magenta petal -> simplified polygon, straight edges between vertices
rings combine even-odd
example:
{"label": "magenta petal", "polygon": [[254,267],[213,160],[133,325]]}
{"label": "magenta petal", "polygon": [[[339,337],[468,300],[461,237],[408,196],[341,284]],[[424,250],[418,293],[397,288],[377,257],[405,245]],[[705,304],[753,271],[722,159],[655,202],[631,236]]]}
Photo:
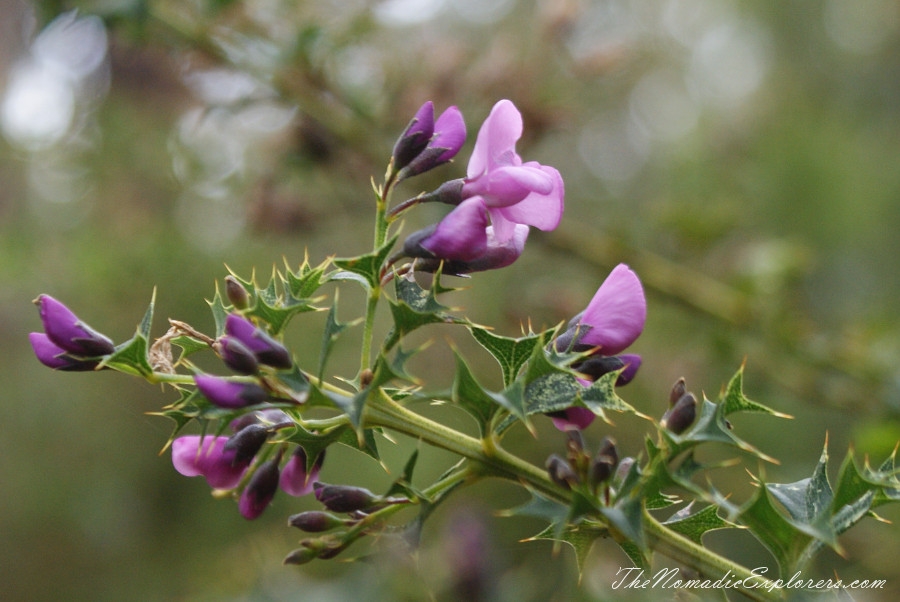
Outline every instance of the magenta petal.
{"label": "magenta petal", "polygon": [[588,305],[581,319],[581,324],[589,327],[586,333],[578,340],[581,344],[600,347],[603,355],[613,355],[625,349],[635,341],[643,330],[646,319],[646,302],[642,286],[636,274],[626,264],[619,264],[604,281]]}
{"label": "magenta petal", "polygon": [[225,451],[224,447],[229,438],[224,436],[216,437],[210,436],[204,437],[191,435],[175,439],[172,444],[172,459],[175,469],[180,473],[186,476],[204,476],[211,487],[218,489],[230,489],[238,485],[247,467],[247,464],[234,465],[234,451]]}
{"label": "magenta petal", "polygon": [[437,161],[442,162],[448,161],[456,155],[465,142],[467,133],[463,116],[460,110],[455,106],[451,106],[443,112],[434,124],[434,137],[428,146],[436,148],[447,148],[445,152],[441,154]]}
{"label": "magenta petal", "polygon": [[581,407],[572,407],[562,411],[565,416],[552,416],[551,418],[554,425],[557,429],[563,431],[575,429],[584,430],[593,422],[595,415],[591,410]]}
{"label": "magenta petal", "polygon": [[[515,144],[522,135],[523,125],[521,114],[512,102],[504,99],[495,104],[491,112],[480,128],[467,170],[467,178],[476,178],[487,172],[490,167],[502,161],[506,164],[513,164],[512,158],[515,154]],[[503,161],[504,156],[507,160]]]}
{"label": "magenta petal", "polygon": [[482,196],[489,207],[505,207],[517,204],[532,193],[548,194],[553,191],[555,183],[553,177],[538,167],[512,166],[503,166],[489,171],[487,175],[464,184],[462,195],[466,198],[476,195]]}
{"label": "magenta petal", "polygon": [[421,242],[421,246],[438,258],[459,261],[468,261],[476,258],[485,252],[487,242],[486,231],[487,223],[487,213],[484,205],[480,198],[475,197],[464,201],[452,211],[440,222],[435,230],[428,238]]}
{"label": "magenta petal", "polygon": [[53,343],[70,353],[86,356],[97,356],[110,354],[115,350],[113,342],[107,337],[99,333],[83,322],[65,305],[49,295],[41,294],[36,301],[46,334]]}
{"label": "magenta petal", "polygon": [[311,470],[307,473],[307,457],[298,447],[298,452],[294,454],[284,467],[281,473],[280,482],[281,489],[290,495],[300,497],[308,494],[313,491],[313,485],[318,479],[320,468],[320,464],[318,460]]}
{"label": "magenta petal", "polygon": [[549,193],[532,192],[514,205],[503,207],[500,211],[506,219],[518,223],[536,227],[544,231],[554,230],[560,223],[564,209],[564,187],[562,178],[556,169],[546,166],[540,166],[540,170],[552,183]]}

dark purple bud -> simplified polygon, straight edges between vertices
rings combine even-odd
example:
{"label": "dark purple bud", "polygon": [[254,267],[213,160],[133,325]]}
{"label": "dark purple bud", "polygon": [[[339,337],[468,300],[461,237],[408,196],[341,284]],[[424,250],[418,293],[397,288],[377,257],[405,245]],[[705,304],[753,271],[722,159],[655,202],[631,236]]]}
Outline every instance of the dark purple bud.
{"label": "dark purple bud", "polygon": [[686,392],[686,386],[684,377],[680,377],[674,384],[671,389],[669,397],[669,408],[673,407],[678,401]]}
{"label": "dark purple bud", "polygon": [[303,565],[308,563],[317,558],[319,553],[318,550],[315,550],[308,547],[302,547],[292,551],[283,559],[283,564],[288,565]]}
{"label": "dark purple bud", "polygon": [[265,426],[261,424],[252,424],[245,427],[230,437],[227,441],[224,447],[224,451],[234,451],[234,462],[249,464],[259,451],[269,436],[269,429]]}
{"label": "dark purple bud", "polygon": [[35,301],[39,308],[39,312],[46,334],[53,343],[68,352],[77,355],[91,357],[106,355],[113,353],[115,349],[113,342],[107,337],[99,333],[80,320],[76,315],[63,304],[52,297],[42,294]]}
{"label": "dark purple bud", "polygon": [[269,408],[246,413],[230,422],[229,426],[234,433],[251,424],[261,424],[269,426],[292,422],[291,418],[282,410],[274,408]]}
{"label": "dark purple bud", "polygon": [[250,306],[250,295],[246,288],[233,276],[230,275],[225,277],[226,296],[235,308],[241,310],[245,309]]}
{"label": "dark purple bud", "polygon": [[259,369],[259,363],[255,354],[243,344],[240,340],[233,336],[223,335],[213,344],[213,347],[228,367],[238,373],[249,375],[257,374]]}
{"label": "dark purple bud", "polygon": [[634,354],[625,354],[607,357],[598,353],[572,365],[573,369],[587,376],[591,381],[595,381],[604,375],[618,370],[622,370],[616,381],[616,386],[623,386],[632,381],[641,364],[641,356]]}
{"label": "dark purple bud", "polygon": [[307,511],[290,516],[288,520],[289,526],[295,527],[306,532],[322,532],[330,530],[346,524],[345,520],[331,513],[320,511]]}
{"label": "dark purple bud", "polygon": [[264,462],[254,473],[241,495],[239,502],[239,511],[245,519],[251,520],[260,516],[272,500],[278,487],[280,457]]}
{"label": "dark purple bud", "polygon": [[566,489],[570,489],[579,483],[579,478],[567,460],[556,454],[553,454],[547,458],[546,467],[551,480],[558,485]]}
{"label": "dark purple bud", "polygon": [[680,434],[687,430],[693,423],[696,417],[697,398],[689,392],[681,396],[675,404],[663,417],[661,421],[662,426],[675,434]]}
{"label": "dark purple bud", "polygon": [[451,106],[443,112],[434,124],[434,134],[427,146],[409,163],[401,177],[410,177],[432,169],[449,161],[459,152],[466,139],[466,128],[462,114],[457,107]]}
{"label": "dark purple bud", "polygon": [[44,365],[54,369],[65,371],[94,371],[100,362],[97,360],[87,360],[74,357],[68,354],[66,350],[54,344],[45,333],[30,333],[29,338],[34,352],[38,360]]}
{"label": "dark purple bud", "polygon": [[566,446],[569,457],[579,456],[583,454],[585,449],[584,440],[581,431],[577,430],[568,430],[566,433]]}
{"label": "dark purple bud", "polygon": [[366,489],[352,486],[330,485],[317,482],[313,485],[316,499],[328,509],[334,512],[346,513],[370,509],[382,500]]}
{"label": "dark purple bud", "polygon": [[290,354],[286,348],[261,328],[257,327],[252,321],[236,314],[231,314],[226,318],[225,333],[235,337],[255,355],[259,363],[280,369],[289,369],[293,364]]}
{"label": "dark purple bud", "polygon": [[593,460],[590,470],[590,479],[593,484],[597,484],[602,483],[610,479],[613,474],[618,463],[618,456],[615,444],[615,440],[610,437],[605,437],[602,441],[599,449]]}
{"label": "dark purple bud", "polygon": [[406,166],[421,153],[425,150],[433,136],[435,123],[434,118],[434,109],[432,101],[427,101],[419,109],[395,144],[392,152],[393,168],[398,171]]}
{"label": "dark purple bud", "polygon": [[313,485],[317,482],[319,474],[325,458],[325,450],[321,451],[313,463],[312,468],[308,467],[308,456],[302,447],[298,446],[285,466],[281,474],[280,485],[283,490],[290,495],[300,497],[308,494],[313,491]]}
{"label": "dark purple bud", "polygon": [[240,408],[260,403],[266,400],[268,396],[265,390],[259,385],[255,383],[234,382],[225,378],[202,374],[194,377],[198,390],[211,402],[220,407],[228,409]]}

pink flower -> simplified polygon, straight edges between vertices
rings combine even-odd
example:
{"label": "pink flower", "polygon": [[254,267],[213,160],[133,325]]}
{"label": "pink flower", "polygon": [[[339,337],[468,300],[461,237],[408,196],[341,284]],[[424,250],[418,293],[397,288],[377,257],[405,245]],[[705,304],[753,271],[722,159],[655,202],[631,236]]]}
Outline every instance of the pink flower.
{"label": "pink flower", "polygon": [[313,491],[313,485],[318,479],[321,468],[324,461],[324,451],[320,453],[315,460],[311,469],[307,471],[307,456],[305,450],[298,445],[294,453],[285,465],[280,476],[280,488],[290,495],[300,497],[308,494]]}
{"label": "pink flower", "polygon": [[198,476],[204,476],[211,487],[217,489],[231,489],[237,486],[249,465],[250,461],[240,462],[235,461],[236,450],[225,450],[225,445],[229,438],[224,436],[203,436],[190,435],[177,438],[172,442],[172,461],[175,468],[182,475],[191,477]]}
{"label": "pink flower", "polygon": [[[590,386],[591,382],[615,370],[622,370],[616,384],[620,386],[631,381],[641,364],[641,356],[633,354],[616,355],[631,345],[643,331],[646,319],[646,301],[641,283],[635,273],[626,264],[618,264],[603,282],[584,311],[570,321],[567,330],[558,337],[554,344],[558,351],[584,352],[596,349],[590,356],[571,366],[591,380],[578,379],[583,385]],[[575,427],[583,430],[593,421],[594,415],[588,408],[572,407],[550,416],[559,430]]]}
{"label": "pink flower", "polygon": [[533,161],[524,163],[514,148],[522,134],[523,126],[521,114],[510,100],[501,100],[495,105],[479,131],[473,152],[467,168],[467,177],[462,188],[462,199],[468,199],[476,196],[482,199],[488,209],[495,236],[502,243],[513,237],[516,223],[533,226],[546,231],[555,229],[560,222],[564,206],[564,183],[557,169]]}

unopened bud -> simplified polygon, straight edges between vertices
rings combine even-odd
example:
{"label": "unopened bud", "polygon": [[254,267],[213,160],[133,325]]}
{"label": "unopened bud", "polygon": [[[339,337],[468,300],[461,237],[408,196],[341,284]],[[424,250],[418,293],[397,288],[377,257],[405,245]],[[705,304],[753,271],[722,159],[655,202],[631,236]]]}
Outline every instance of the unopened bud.
{"label": "unopened bud", "polygon": [[277,458],[267,461],[256,470],[242,493],[239,502],[239,511],[244,518],[251,520],[261,515],[273,498],[278,488],[280,455]]}
{"label": "unopened bud", "polygon": [[226,295],[229,300],[236,309],[242,310],[248,308],[251,300],[250,295],[246,288],[233,276],[231,275],[225,277]]}
{"label": "unopened bud", "polygon": [[635,458],[629,456],[624,458],[619,462],[613,479],[620,484],[628,475],[635,463]]}
{"label": "unopened bud", "polygon": [[257,373],[259,369],[259,364],[255,356],[243,343],[233,336],[225,335],[220,337],[214,344],[213,347],[228,367],[236,372],[243,374],[252,375]]}
{"label": "unopened bud", "polygon": [[687,430],[693,423],[696,417],[696,409],[697,401],[695,396],[691,393],[684,393],[677,401],[674,405],[663,417],[661,421],[662,426],[676,434],[680,434]]}
{"label": "unopened bud", "polygon": [[248,425],[229,438],[225,444],[224,449],[226,451],[234,450],[235,454],[234,463],[249,463],[252,459],[259,451],[267,439],[269,434],[269,429],[264,425],[256,423]]}
{"label": "unopened bud", "polygon": [[552,454],[548,459],[546,463],[546,467],[551,480],[558,485],[566,489],[570,489],[579,483],[579,478],[572,467],[567,460],[556,454]]}
{"label": "unopened bud", "polygon": [[380,498],[366,489],[354,486],[330,485],[316,482],[313,486],[316,499],[328,509],[334,512],[347,513],[371,508],[380,502]]}
{"label": "unopened bud", "polygon": [[685,378],[681,377],[674,384],[671,389],[669,397],[669,408],[673,407],[686,392]]}
{"label": "unopened bud", "polygon": [[306,532],[321,532],[330,530],[345,524],[345,521],[339,517],[327,512],[319,511],[305,511],[289,517],[288,522],[289,526],[295,527]]}
{"label": "unopened bud", "polygon": [[306,564],[317,558],[320,553],[316,550],[307,547],[302,547],[292,551],[283,559],[283,564],[288,565],[301,565]]}
{"label": "unopened bud", "polygon": [[610,479],[613,474],[618,463],[618,456],[614,439],[610,437],[605,437],[602,441],[599,449],[593,460],[590,471],[590,479],[593,484],[597,484],[602,483]]}

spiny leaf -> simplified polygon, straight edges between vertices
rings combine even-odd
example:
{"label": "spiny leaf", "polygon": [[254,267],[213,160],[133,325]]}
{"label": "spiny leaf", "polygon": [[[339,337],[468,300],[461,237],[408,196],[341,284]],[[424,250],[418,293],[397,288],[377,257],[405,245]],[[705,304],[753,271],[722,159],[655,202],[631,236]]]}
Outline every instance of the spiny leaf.
{"label": "spiny leaf", "polygon": [[491,393],[485,390],[477,381],[463,358],[456,352],[456,371],[453,384],[452,393],[452,400],[473,417],[477,422],[481,436],[488,435],[488,425],[499,407]]}
{"label": "spiny leaf", "polygon": [[127,341],[117,346],[112,354],[105,359],[99,366],[106,367],[127,373],[145,377],[152,375],[153,370],[149,357],[149,340],[154,310],[156,293],[155,288],[151,300],[151,301],[140,324],[139,324],[133,337]]}
{"label": "spiny leaf", "polygon": [[553,524],[564,522],[569,512],[568,507],[558,502],[545,497],[533,490],[528,490],[531,495],[531,500],[524,504],[516,507],[499,512],[498,514],[505,517],[520,516],[529,516],[544,519]]}
{"label": "spiny leaf", "polygon": [[324,260],[319,266],[313,267],[309,264],[307,255],[296,273],[288,268],[285,281],[286,287],[292,297],[296,299],[300,299],[309,298],[313,296],[323,282],[323,278],[327,266],[331,260]]}
{"label": "spiny leaf", "polygon": [[526,541],[548,540],[567,544],[571,546],[575,553],[580,575],[583,573],[585,562],[594,543],[597,539],[610,536],[607,529],[594,523],[584,522],[575,525],[566,525],[559,533],[553,524],[539,533],[525,540]]}
{"label": "spiny leaf", "polygon": [[402,337],[415,330],[428,324],[439,323],[448,323],[467,324],[466,320],[447,313],[448,308],[437,301],[436,297],[437,291],[434,284],[428,291],[420,287],[411,274],[395,278],[395,289],[397,300],[389,300],[390,307],[394,323],[394,327],[384,344],[384,349],[388,350],[398,343]]}
{"label": "spiny leaf", "polygon": [[723,416],[738,412],[747,412],[764,413],[783,418],[791,418],[791,416],[777,411],[749,399],[744,395],[742,387],[744,365],[734,375],[721,395],[719,402],[721,405],[721,411]]}
{"label": "spiny leaf", "polygon": [[533,334],[518,338],[513,338],[497,335],[486,328],[472,324],[469,329],[474,338],[492,355],[499,364],[502,370],[504,386],[509,386],[516,377],[524,363],[531,357],[535,350],[542,342],[542,336]]}
{"label": "spiny leaf", "polygon": [[803,555],[804,549],[815,539],[816,535],[812,528],[791,522],[774,508],[768,487],[761,485],[749,502],[742,507],[740,513],[740,521],[749,528],[756,538],[768,548],[778,562],[782,575],[789,574],[796,569],[797,560]]}
{"label": "spiny leaf", "polygon": [[256,303],[245,314],[259,319],[268,325],[270,332],[275,335],[282,333],[288,322],[295,314],[320,310],[313,303],[313,299],[295,297],[290,291],[282,292],[282,290],[290,288],[290,280],[286,278],[273,269],[273,273],[267,286],[263,289],[256,289]]}
{"label": "spiny leaf", "polygon": [[381,269],[396,242],[399,235],[394,235],[380,248],[370,253],[355,257],[343,258],[337,258],[333,260],[334,265],[342,269],[362,276],[367,284],[370,290],[376,288],[380,285],[381,273]]}
{"label": "spiny leaf", "polygon": [[604,374],[589,386],[580,390],[580,397],[586,407],[605,420],[605,411],[613,411],[621,413],[630,413],[642,416],[636,409],[620,398],[616,392],[615,384],[622,370]]}
{"label": "spiny leaf", "polygon": [[717,505],[709,505],[698,511],[690,513],[693,501],[663,524],[668,528],[699,544],[702,544],[702,535],[712,530],[738,527],[734,524],[719,517]]}
{"label": "spiny leaf", "polygon": [[334,344],[342,333],[354,323],[342,323],[337,320],[338,293],[335,291],[334,301],[328,313],[324,330],[317,374],[320,381],[322,379],[327,361]]}
{"label": "spiny leaf", "polygon": [[207,301],[210,306],[214,319],[216,330],[216,338],[217,338],[224,334],[226,320],[229,312],[219,290],[218,281],[216,285],[215,295],[211,301]]}

